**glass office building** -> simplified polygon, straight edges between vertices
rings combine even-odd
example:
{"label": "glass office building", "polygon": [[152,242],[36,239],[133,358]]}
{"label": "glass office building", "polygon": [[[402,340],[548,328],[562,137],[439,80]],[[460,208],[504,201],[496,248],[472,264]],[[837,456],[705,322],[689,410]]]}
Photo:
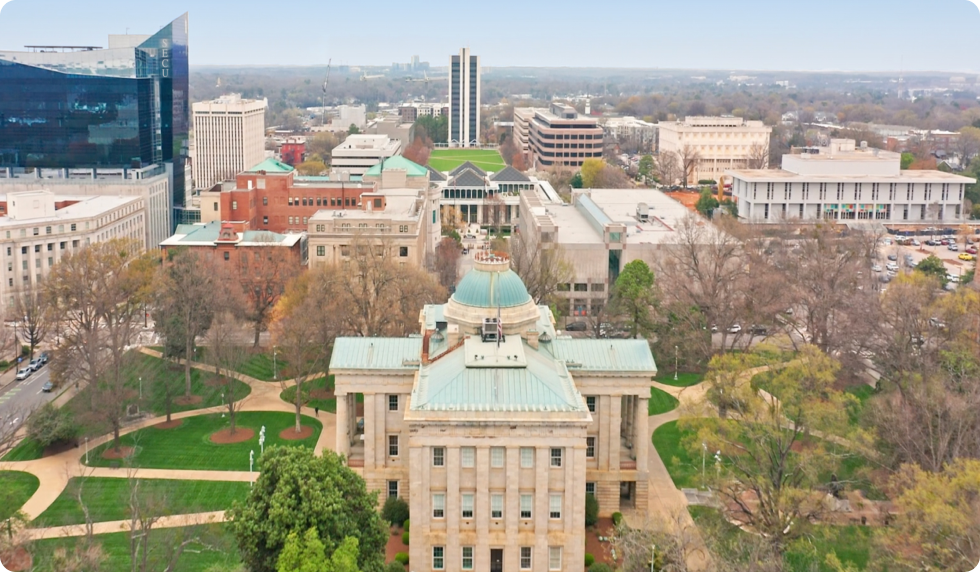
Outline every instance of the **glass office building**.
{"label": "glass office building", "polygon": [[184,203],[188,137],[190,123],[188,83],[188,17],[186,13],[153,35],[110,35],[108,48],[89,46],[28,46],[29,51],[0,51],[0,168],[80,168],[119,167],[140,168],[153,164],[163,165],[171,175],[173,224],[181,223]]}

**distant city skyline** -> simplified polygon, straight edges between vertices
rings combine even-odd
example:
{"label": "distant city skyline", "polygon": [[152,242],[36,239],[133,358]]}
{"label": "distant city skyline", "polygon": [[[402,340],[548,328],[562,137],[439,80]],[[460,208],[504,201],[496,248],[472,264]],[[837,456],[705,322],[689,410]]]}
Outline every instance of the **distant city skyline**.
{"label": "distant city skyline", "polygon": [[513,0],[501,0],[484,10],[483,33],[475,33],[472,26],[452,26],[458,7],[445,0],[431,0],[424,10],[408,10],[395,2],[323,4],[306,0],[273,7],[257,0],[240,0],[231,11],[223,2],[182,0],[163,4],[113,0],[99,0],[84,3],[59,0],[0,0],[0,50],[22,50],[25,45],[105,45],[108,34],[151,34],[186,10],[190,15],[191,66],[222,65],[323,65],[331,58],[334,64],[387,66],[394,62],[408,62],[412,55],[442,68],[462,45],[481,55],[483,67],[657,68],[780,71],[937,71],[980,73],[980,35],[974,33],[980,23],[980,9],[968,0],[825,0],[819,4],[769,0],[691,0],[684,2],[629,0],[614,5],[615,9],[597,10],[594,5],[571,1],[558,8]]}

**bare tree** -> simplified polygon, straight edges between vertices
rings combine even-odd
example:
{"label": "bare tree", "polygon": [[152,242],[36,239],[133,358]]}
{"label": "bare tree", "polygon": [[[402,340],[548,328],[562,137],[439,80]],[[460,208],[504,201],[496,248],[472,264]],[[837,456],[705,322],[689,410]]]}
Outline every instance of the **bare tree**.
{"label": "bare tree", "polygon": [[444,237],[436,247],[434,263],[434,269],[439,279],[440,285],[448,290],[456,285],[458,278],[461,256],[461,252],[459,244],[453,239],[449,237]]}
{"label": "bare tree", "polygon": [[679,176],[680,167],[678,158],[676,154],[670,151],[661,151],[656,159],[655,166],[655,172],[659,180],[662,185],[670,186],[675,184]]}
{"label": "bare tree", "polygon": [[10,451],[17,446],[21,439],[19,431],[26,419],[28,419],[33,412],[25,407],[9,405],[0,412],[0,460]]}
{"label": "bare tree", "polygon": [[748,149],[747,168],[752,169],[765,169],[769,167],[770,147],[767,140],[766,144],[758,143],[753,143]]}
{"label": "bare tree", "polygon": [[540,243],[536,237],[527,232],[513,234],[510,240],[510,251],[511,267],[521,278],[535,303],[544,304],[552,303],[560,285],[570,283],[574,276],[574,267],[566,257],[564,250],[560,245],[551,241],[549,236]]}
{"label": "bare tree", "polygon": [[698,183],[695,176],[698,171],[698,167],[702,158],[699,150],[695,147],[688,145],[684,145],[679,154],[680,163],[683,173],[685,187]]}
{"label": "bare tree", "polygon": [[49,326],[49,314],[43,291],[43,286],[39,283],[31,282],[15,294],[15,308],[18,327],[17,332],[21,340],[30,346],[30,359],[33,360],[35,348],[45,339]]}
{"label": "bare tree", "polygon": [[65,256],[52,270],[45,284],[45,294],[64,329],[63,342],[59,349],[59,360],[73,365],[65,373],[70,381],[87,383],[86,412],[96,420],[106,423],[112,431],[114,447],[119,448],[119,434],[125,415],[126,406],[134,400],[135,392],[126,387],[125,356],[140,322],[143,302],[148,298],[153,272],[154,260],[148,255],[140,255],[136,241],[112,240],[89,246]]}
{"label": "bare tree", "polygon": [[[251,248],[251,253],[242,252],[243,261],[238,276],[246,301],[245,319],[253,324],[254,339],[252,347],[258,347],[261,332],[267,330],[273,308],[289,282],[300,271],[299,262],[284,248],[271,245]],[[254,260],[247,260],[250,254]]]}
{"label": "bare tree", "polygon": [[[167,262],[158,270],[154,285],[153,299],[154,319],[157,329],[165,338],[164,357],[184,358],[185,397],[191,398],[191,361],[194,356],[196,339],[204,334],[210,326],[219,289],[216,279],[217,270],[210,260],[204,260],[193,251],[183,250],[172,254]],[[168,399],[167,410],[168,422],[170,415],[170,405]]]}
{"label": "bare tree", "polygon": [[483,224],[488,227],[488,234],[492,234],[495,237],[499,237],[501,233],[501,229],[504,224],[504,214],[506,207],[501,197],[496,193],[487,193],[484,199],[483,210]]}
{"label": "bare tree", "polygon": [[243,343],[243,339],[246,335],[247,329],[234,312],[232,304],[225,304],[217,309],[205,339],[208,349],[208,359],[214,367],[215,384],[222,393],[222,402],[228,413],[230,426],[230,433],[234,434],[236,430],[237,415],[244,403],[243,399],[247,394],[247,386],[235,382],[234,374],[248,358],[248,349]]}

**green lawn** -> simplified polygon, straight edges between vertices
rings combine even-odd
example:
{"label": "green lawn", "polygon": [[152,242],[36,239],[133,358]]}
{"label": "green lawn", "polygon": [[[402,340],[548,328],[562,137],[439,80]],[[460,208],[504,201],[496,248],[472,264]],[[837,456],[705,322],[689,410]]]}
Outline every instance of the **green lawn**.
{"label": "green lawn", "polygon": [[[130,459],[134,466],[143,468],[221,470],[248,470],[250,451],[254,450],[257,460],[260,453],[259,431],[262,426],[266,427],[265,448],[275,445],[313,447],[322,429],[320,422],[307,416],[303,416],[303,424],[314,427],[314,435],[302,441],[288,441],[279,438],[279,432],[286,428],[293,427],[295,418],[293,414],[282,412],[243,412],[238,414],[237,427],[253,429],[255,434],[249,441],[234,444],[218,445],[211,442],[210,434],[229,426],[228,419],[218,414],[211,414],[185,418],[179,428],[165,430],[149,427],[121,437],[122,446],[136,447],[136,451]],[[111,441],[95,449],[89,455],[90,466],[108,467],[120,465],[120,461],[104,459],[100,454],[111,445]]]}
{"label": "green lawn", "polygon": [[[140,377],[142,381],[143,408],[159,416],[165,415],[165,391],[167,384],[178,387],[183,396],[184,380],[184,369],[182,365],[144,354],[137,353],[126,366],[127,386],[139,393]],[[177,412],[212,407],[222,404],[223,387],[213,384],[215,377],[213,373],[192,368],[191,373],[192,394],[203,397],[202,403],[187,405],[172,405],[172,412]],[[236,386],[235,394],[243,398],[249,394],[251,389],[243,382],[236,380],[230,380]]]}
{"label": "green lawn", "polygon": [[[825,563],[826,556],[833,550],[844,565],[853,564],[860,570],[866,569],[870,555],[872,527],[817,525],[811,527],[805,536],[793,543],[784,556],[784,561],[789,572],[809,572],[816,570],[823,572],[833,572]],[[717,534],[720,546],[740,546],[739,537],[748,533],[725,521],[716,509],[700,506],[690,506],[689,511],[696,524],[704,530],[711,530]],[[724,556],[732,558],[731,553]]]}
{"label": "green lawn", "polygon": [[705,374],[701,373],[679,373],[675,382],[673,373],[663,373],[656,377],[655,381],[662,384],[674,387],[687,387],[695,385],[702,382]]}
{"label": "green lawn", "polygon": [[[129,519],[128,499],[130,486],[127,478],[109,478],[89,477],[85,478],[72,478],[58,499],[33,522],[33,526],[40,527],[58,526],[85,523],[85,517],[76,497],[77,489],[81,487],[83,498],[94,522]],[[151,504],[160,503],[156,514],[185,514],[216,511],[228,509],[234,500],[244,500],[250,489],[250,483],[242,482],[197,481],[177,480],[142,479],[139,483],[139,490]]]}
{"label": "green lawn", "polygon": [[650,387],[651,395],[649,402],[649,415],[657,415],[674,410],[679,404],[678,400],[673,396],[655,387]]}
{"label": "green lawn", "polygon": [[696,487],[700,478],[700,458],[696,467],[685,447],[681,443],[682,438],[690,434],[690,431],[681,431],[678,427],[676,420],[662,425],[655,430],[653,436],[653,443],[676,487],[681,488]]}
{"label": "green lawn", "polygon": [[[304,384],[304,397],[303,401],[308,407],[315,408],[332,413],[336,412],[336,398],[320,399],[310,399],[309,394],[313,390],[333,389],[334,385],[334,375],[329,375],[331,376],[318,378],[308,381]],[[281,392],[280,396],[283,401],[291,404],[295,402],[296,387],[293,386]]]}
{"label": "green lawn", "polygon": [[[213,524],[198,527],[154,530],[150,540],[149,570],[165,570],[163,560],[167,541],[176,537],[200,538],[201,542],[188,545],[172,572],[232,572],[240,562],[234,536],[227,525]],[[99,544],[106,558],[99,568],[100,572],[131,572],[129,532],[94,535],[94,542]],[[35,572],[62,572],[52,567],[52,555],[57,548],[72,550],[79,541],[79,537],[40,540],[32,543],[31,550],[34,557]]]}
{"label": "green lawn", "polygon": [[11,462],[36,460],[41,458],[44,450],[40,443],[26,436],[22,441],[5,455],[1,461]]}
{"label": "green lawn", "polygon": [[485,171],[498,172],[504,169],[506,165],[498,151],[494,150],[464,149],[435,149],[431,151],[428,164],[434,169],[441,172],[450,172],[460,165],[468,161]]}
{"label": "green lawn", "polygon": [[0,471],[0,521],[7,519],[21,508],[39,487],[39,480],[35,476],[28,473],[16,471]]}
{"label": "green lawn", "polygon": [[[279,351],[274,359],[272,350],[264,349],[264,351],[250,349],[247,350],[249,354],[245,360],[235,371],[263,381],[275,381],[284,375],[283,368],[287,365]],[[207,347],[197,347],[193,362],[208,364]],[[149,348],[162,352],[164,348],[160,346],[156,346]]]}

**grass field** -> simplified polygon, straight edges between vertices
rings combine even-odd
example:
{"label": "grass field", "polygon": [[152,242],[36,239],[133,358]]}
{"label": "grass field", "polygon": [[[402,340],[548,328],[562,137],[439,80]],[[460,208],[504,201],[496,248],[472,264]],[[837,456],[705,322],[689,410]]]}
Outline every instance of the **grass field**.
{"label": "grass field", "polygon": [[[137,354],[126,367],[127,387],[138,391],[141,376],[142,380],[144,401],[143,408],[159,416],[165,415],[165,387],[178,387],[183,395],[184,379],[184,367],[172,362],[143,354]],[[191,373],[192,394],[203,397],[202,403],[190,405],[172,405],[172,412],[206,408],[222,404],[222,387],[210,384],[214,378],[213,372],[207,372],[192,368]],[[237,380],[230,381],[236,385],[235,394],[243,398],[250,393],[249,385]]]}
{"label": "grass field", "polygon": [[[168,539],[177,537],[200,538],[201,542],[189,544],[173,569],[174,572],[228,572],[235,570],[240,561],[234,536],[226,525],[215,524],[198,527],[154,530],[150,543],[149,563],[148,570],[163,570],[167,567],[164,561]],[[100,572],[131,572],[129,532],[118,532],[109,534],[95,535],[93,541],[100,546],[105,559],[99,568]],[[53,568],[52,555],[56,549],[61,548],[71,551],[79,541],[81,537],[71,537],[35,541],[31,546],[36,572],[61,572]]]}
{"label": "grass field", "polygon": [[687,387],[695,385],[702,382],[704,378],[704,373],[679,373],[675,382],[673,373],[664,373],[654,379],[659,383],[675,387]]}
{"label": "grass field", "polygon": [[[859,570],[865,570],[869,561],[872,538],[872,527],[816,525],[810,528],[805,536],[793,543],[784,556],[787,572],[834,572],[825,563],[826,556],[833,550],[844,565],[852,564]],[[688,508],[694,521],[700,528],[714,531],[719,537],[719,545],[723,547],[739,545],[739,537],[748,533],[725,521],[716,509],[700,506],[692,506]]]}
{"label": "grass field", "polygon": [[7,519],[22,507],[30,498],[39,487],[39,480],[35,476],[28,473],[16,471],[0,471],[0,521]]}
{"label": "grass field", "polygon": [[[336,398],[320,399],[310,399],[309,392],[316,390],[333,389],[334,375],[328,377],[322,377],[308,381],[304,385],[304,397],[303,402],[309,407],[332,413],[336,412]],[[292,386],[281,392],[280,396],[282,400],[288,403],[294,403],[296,390],[296,386]]]}
{"label": "grass field", "polygon": [[495,150],[461,149],[433,149],[431,153],[428,164],[434,169],[441,172],[451,171],[468,160],[485,171],[498,172],[503,170],[506,166],[499,152]]}
{"label": "grass field", "polygon": [[[274,358],[272,352],[253,351],[249,348],[249,355],[245,360],[235,371],[263,381],[274,381],[284,376],[284,370],[286,363],[282,358],[281,351]],[[197,347],[193,361],[206,364],[208,363],[207,347]],[[154,346],[149,349],[162,352],[164,348],[160,346]]]}
{"label": "grass field", "polygon": [[[136,451],[130,459],[133,465],[141,468],[220,470],[248,470],[250,451],[255,450],[256,461],[261,451],[258,441],[260,428],[266,426],[265,447],[280,446],[299,446],[310,448],[314,446],[322,429],[321,422],[304,415],[302,424],[314,427],[314,435],[302,441],[289,441],[278,438],[281,430],[294,426],[294,414],[282,412],[243,412],[238,414],[237,427],[254,429],[253,439],[241,443],[218,445],[211,442],[210,435],[229,426],[228,419],[216,414],[211,414],[185,418],[181,426],[174,429],[160,429],[149,427],[121,437],[121,444],[125,447],[135,447]],[[104,459],[100,454],[111,445],[111,441],[91,451],[89,457],[89,465],[102,467],[119,466],[121,461]]]}
{"label": "grass field", "polygon": [[671,411],[677,407],[679,403],[675,397],[655,387],[651,387],[651,396],[648,405],[649,415],[657,415]]}
{"label": "grass field", "polygon": [[36,441],[26,436],[17,446],[12,449],[3,457],[2,461],[12,462],[36,460],[41,458],[44,448]]}
{"label": "grass field", "polygon": [[[94,522],[122,520],[130,518],[128,512],[130,488],[127,478],[71,478],[67,487],[51,506],[32,522],[34,527],[43,527],[84,524],[85,517],[76,497],[77,489],[81,487],[83,499]],[[139,489],[151,505],[159,503],[157,514],[185,514],[216,511],[228,509],[234,500],[244,500],[250,489],[250,483],[242,482],[197,481],[177,480],[143,479],[139,483]]]}

